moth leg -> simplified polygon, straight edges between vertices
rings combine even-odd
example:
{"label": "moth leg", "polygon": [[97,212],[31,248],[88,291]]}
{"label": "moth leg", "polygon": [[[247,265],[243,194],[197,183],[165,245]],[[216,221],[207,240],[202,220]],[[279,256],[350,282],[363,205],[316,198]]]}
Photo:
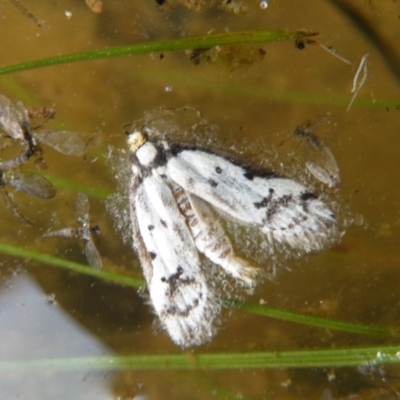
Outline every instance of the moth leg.
{"label": "moth leg", "polygon": [[235,256],[232,245],[223,228],[220,223],[216,220],[214,213],[207,203],[196,196],[188,193],[179,187],[174,187],[174,195],[177,201],[179,208],[186,218],[196,245],[197,249],[202,253],[210,260],[221,267],[232,276],[250,286],[255,286],[259,269],[254,267],[247,261],[239,257]]}

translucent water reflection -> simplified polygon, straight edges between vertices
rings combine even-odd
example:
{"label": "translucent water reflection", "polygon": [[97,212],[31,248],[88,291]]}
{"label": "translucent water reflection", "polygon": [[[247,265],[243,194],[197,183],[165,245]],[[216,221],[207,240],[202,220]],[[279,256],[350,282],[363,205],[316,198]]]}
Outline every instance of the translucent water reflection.
{"label": "translucent water reflection", "polygon": [[[20,360],[22,365],[24,360],[75,356],[77,357],[109,354],[110,350],[67,314],[63,310],[57,302],[57,296],[51,301],[33,279],[28,274],[21,272],[4,282],[0,288],[0,322],[2,339],[0,343],[0,359],[5,360]],[[65,393],[72,397],[76,396],[82,399],[107,398],[108,379],[101,373],[87,370],[70,372],[53,370],[26,370],[22,368],[15,371],[4,372],[0,373],[0,397],[5,398],[65,398]],[[79,385],[71,385],[71,382],[79,382]]]}

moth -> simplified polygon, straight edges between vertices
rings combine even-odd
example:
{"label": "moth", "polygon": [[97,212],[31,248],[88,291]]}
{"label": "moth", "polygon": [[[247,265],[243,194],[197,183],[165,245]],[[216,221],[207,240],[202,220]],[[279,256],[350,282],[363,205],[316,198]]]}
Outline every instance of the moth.
{"label": "moth", "polygon": [[127,139],[131,165],[129,189],[130,216],[134,250],[137,251],[148,287],[150,296],[155,312],[174,343],[182,347],[201,345],[211,339],[216,330],[214,320],[220,310],[220,301],[209,283],[202,265],[202,257],[207,258],[246,287],[251,288],[255,286],[259,270],[246,260],[237,256],[221,222],[225,220],[256,229],[270,242],[276,241],[305,252],[320,250],[329,242],[338,227],[334,212],[321,200],[302,185],[275,173],[237,161],[233,156],[226,157],[198,147],[192,147],[169,141],[164,138],[153,138],[152,130],[143,127],[129,134]]}

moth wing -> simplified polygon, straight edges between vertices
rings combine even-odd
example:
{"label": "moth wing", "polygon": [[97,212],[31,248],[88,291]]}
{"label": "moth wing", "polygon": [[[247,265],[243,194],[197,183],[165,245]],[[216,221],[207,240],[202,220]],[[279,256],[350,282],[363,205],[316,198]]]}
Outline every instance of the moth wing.
{"label": "moth wing", "polygon": [[214,330],[212,323],[214,316],[219,309],[214,299],[214,295],[209,289],[200,266],[199,256],[184,218],[179,210],[170,188],[161,177],[150,175],[142,180],[137,176],[133,175],[130,189],[131,203],[131,215],[134,243],[138,253],[148,286],[151,299],[156,313],[165,329],[176,344],[182,347],[187,347],[201,344],[207,341],[213,336]]}
{"label": "moth wing", "polygon": [[166,168],[167,176],[189,193],[196,195],[211,205],[224,217],[244,225],[257,227],[269,237],[273,238],[279,242],[286,243],[293,247],[309,251],[321,249],[335,230],[336,220],[332,211],[320,200],[303,186],[292,180],[278,177],[271,173],[254,172],[247,168],[236,164],[220,156],[203,151],[195,150],[181,150],[168,160]]}
{"label": "moth wing", "polygon": [[220,266],[228,273],[237,279],[249,286],[254,286],[256,277],[258,273],[258,269],[253,267],[245,260],[235,256],[232,245],[229,239],[210,206],[205,201],[194,195],[185,192],[182,188],[176,187],[174,190],[174,195],[181,211],[185,216],[189,227],[198,250],[214,263]]}

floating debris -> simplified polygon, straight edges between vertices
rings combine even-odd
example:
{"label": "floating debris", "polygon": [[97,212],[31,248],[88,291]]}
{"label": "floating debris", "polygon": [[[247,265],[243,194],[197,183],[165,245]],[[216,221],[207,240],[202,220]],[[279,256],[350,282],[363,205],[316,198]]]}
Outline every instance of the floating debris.
{"label": "floating debris", "polygon": [[196,65],[203,63],[224,66],[222,67],[227,67],[232,71],[239,70],[242,68],[247,68],[252,65],[263,60],[265,58],[266,52],[262,47],[249,45],[250,46],[240,46],[230,45],[228,46],[217,46],[210,48],[203,48],[190,50],[185,53],[189,55],[189,59]]}
{"label": "floating debris", "polygon": [[[353,80],[353,85],[351,91],[353,94],[352,98],[346,110],[348,112],[350,109],[358,93],[365,83],[367,79],[368,75],[368,66],[367,59],[369,55],[367,52],[362,58]],[[363,73],[360,79],[360,76],[361,72]]]}
{"label": "floating debris", "polygon": [[[243,14],[247,12],[247,8],[242,1],[238,0],[177,0],[177,2],[183,5],[189,9],[193,9],[197,12],[200,12],[206,9],[211,7],[216,6],[221,10],[234,13],[238,15]],[[160,6],[169,3],[166,1],[155,1]]]}
{"label": "floating debris", "polygon": [[304,38],[299,38],[295,40],[295,45],[297,49],[301,50],[307,47],[308,46],[313,46],[317,48],[321,48],[341,61],[347,64],[352,65],[354,64],[346,58],[339,54],[333,47],[329,46],[327,46],[321,42],[314,39],[306,38],[302,37]]}
{"label": "floating debris", "polygon": [[27,10],[19,0],[10,0],[10,1],[14,6],[20,10],[22,14],[26,16],[27,18],[31,20],[39,27],[43,26],[42,25],[42,22],[33,14]]}
{"label": "floating debris", "polygon": [[65,10],[64,13],[65,17],[66,15],[67,20],[70,20],[72,18],[73,14],[71,10]]}
{"label": "floating debris", "polygon": [[89,265],[95,269],[98,270],[102,268],[102,260],[99,252],[93,240],[93,234],[98,233],[100,229],[98,225],[90,226],[90,216],[89,214],[90,206],[88,198],[85,193],[78,193],[76,201],[76,208],[77,218],[81,225],[81,227],[77,228],[68,227],[56,231],[52,231],[43,235],[46,237],[59,236],[73,238],[79,238],[86,241],[85,249],[84,252]]}
{"label": "floating debris", "polygon": [[91,10],[93,12],[97,14],[101,13],[102,11],[102,7],[103,5],[101,0],[85,0],[85,2],[87,5]]}

